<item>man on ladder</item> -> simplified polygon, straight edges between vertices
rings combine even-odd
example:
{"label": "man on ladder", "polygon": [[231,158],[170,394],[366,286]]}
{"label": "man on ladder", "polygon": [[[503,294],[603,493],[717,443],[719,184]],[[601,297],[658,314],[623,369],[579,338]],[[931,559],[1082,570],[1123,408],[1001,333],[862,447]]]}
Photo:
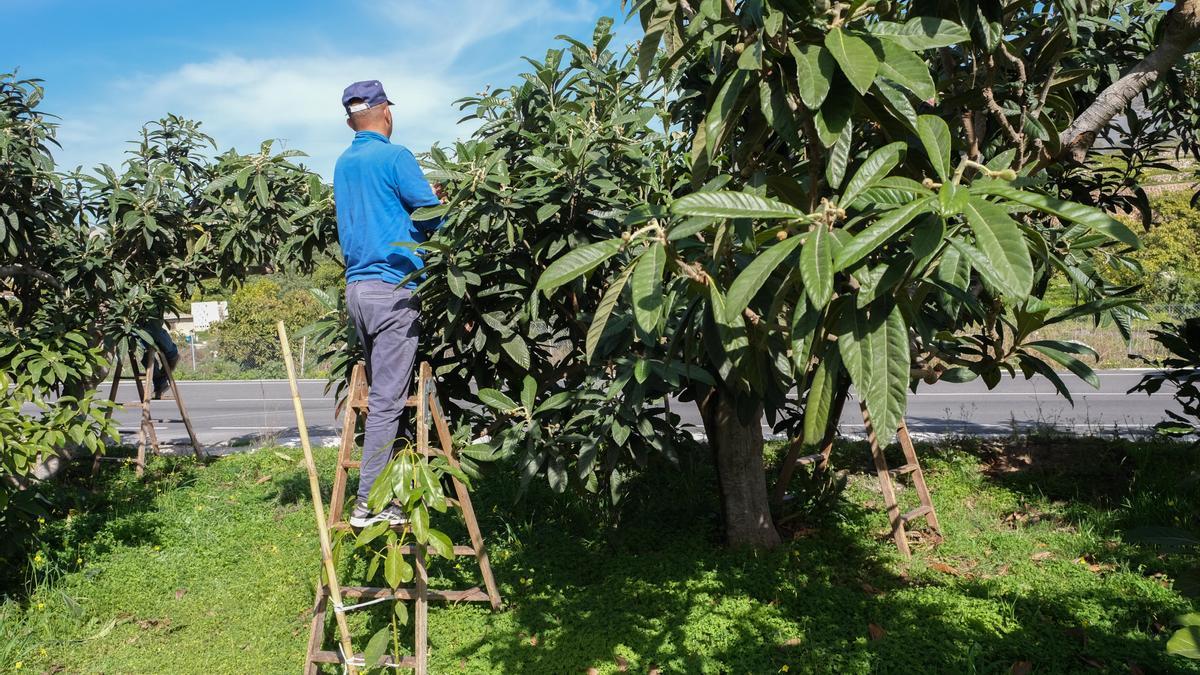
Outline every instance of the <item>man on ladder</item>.
{"label": "man on ladder", "polygon": [[397,246],[396,242],[422,243],[441,224],[441,220],[414,222],[411,215],[417,208],[440,205],[441,200],[424,175],[409,149],[389,141],[394,127],[389,100],[378,80],[354,82],[344,90],[342,102],[355,135],[350,147],[338,158],[333,176],[339,241],[346,266],[346,300],[351,322],[364,347],[370,391],[357,498],[349,520],[354,528],[385,520],[397,525],[407,518],[401,509],[394,505],[372,515],[366,504],[372,485],[390,459],[413,374],[419,339],[419,304],[414,294],[415,281],[401,287],[401,281],[424,266],[414,249]]}

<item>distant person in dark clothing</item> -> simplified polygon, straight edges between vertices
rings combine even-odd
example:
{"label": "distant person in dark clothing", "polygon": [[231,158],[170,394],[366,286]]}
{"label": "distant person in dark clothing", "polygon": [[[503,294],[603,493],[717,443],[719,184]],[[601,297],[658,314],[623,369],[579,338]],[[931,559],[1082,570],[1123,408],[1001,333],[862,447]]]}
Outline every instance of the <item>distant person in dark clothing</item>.
{"label": "distant person in dark clothing", "polygon": [[[180,359],[180,355],[176,345],[161,320],[144,324],[140,328],[150,335],[154,343],[153,347],[147,344],[142,360],[143,367],[149,368],[155,348],[162,353],[172,372]],[[169,374],[160,361],[155,368],[153,380],[153,399],[174,399],[173,393],[169,392]]]}

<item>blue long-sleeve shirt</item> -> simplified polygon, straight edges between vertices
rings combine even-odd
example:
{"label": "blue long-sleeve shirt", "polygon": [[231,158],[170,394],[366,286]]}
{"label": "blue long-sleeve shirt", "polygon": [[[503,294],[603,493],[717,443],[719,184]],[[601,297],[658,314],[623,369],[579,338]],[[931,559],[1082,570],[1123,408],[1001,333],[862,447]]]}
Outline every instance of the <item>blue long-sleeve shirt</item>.
{"label": "blue long-sleeve shirt", "polygon": [[[346,266],[347,282],[374,279],[397,284],[412,272],[422,269],[423,262],[414,249],[395,245],[396,241],[422,243],[441,224],[441,220],[414,222],[410,215],[418,208],[436,205],[440,203],[411,152],[401,145],[393,144],[383,135],[372,131],[360,131],[336,162],[334,173],[334,190],[339,240]],[[406,286],[413,288],[417,283],[411,280]]]}

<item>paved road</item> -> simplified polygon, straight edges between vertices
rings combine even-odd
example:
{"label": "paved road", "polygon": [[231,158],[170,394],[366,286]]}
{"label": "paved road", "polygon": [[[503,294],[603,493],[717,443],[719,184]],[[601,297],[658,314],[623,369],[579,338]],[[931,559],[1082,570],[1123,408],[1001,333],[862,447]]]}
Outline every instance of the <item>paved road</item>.
{"label": "paved road", "polygon": [[[908,418],[910,429],[917,434],[971,433],[996,435],[1047,427],[1084,434],[1139,433],[1161,421],[1164,409],[1175,405],[1168,391],[1153,396],[1125,394],[1143,375],[1136,371],[1101,371],[1099,391],[1070,376],[1064,376],[1075,397],[1074,407],[1056,394],[1046,380],[1006,380],[991,392],[979,381],[963,384],[940,383],[922,387],[910,399]],[[180,382],[184,400],[203,444],[238,447],[255,446],[270,441],[294,444],[297,433],[288,384],[284,381]],[[301,381],[302,400],[314,442],[333,444],[340,428],[333,416],[333,399],[324,393],[324,381]],[[185,445],[187,437],[173,401],[155,401],[151,410],[161,441]],[[844,434],[859,435],[864,430],[857,406],[850,402],[841,421]],[[127,410],[116,413],[124,435],[131,439],[137,430],[138,410]],[[672,407],[690,426],[701,427],[693,404],[683,402]],[[133,391],[131,386],[119,400],[128,401]]]}

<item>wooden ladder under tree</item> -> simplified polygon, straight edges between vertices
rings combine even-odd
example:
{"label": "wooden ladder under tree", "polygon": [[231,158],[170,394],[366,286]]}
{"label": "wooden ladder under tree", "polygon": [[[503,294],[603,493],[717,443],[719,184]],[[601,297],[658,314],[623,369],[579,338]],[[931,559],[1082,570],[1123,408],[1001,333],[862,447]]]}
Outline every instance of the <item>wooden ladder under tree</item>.
{"label": "wooden ladder under tree", "polygon": [[[123,378],[122,374],[124,361],[120,347],[114,353],[114,366],[108,401],[116,403],[121,379],[133,380],[138,393],[138,403],[125,403],[122,407],[140,410],[137,452],[134,457],[117,457],[96,453],[93,460],[92,473],[97,474],[101,461],[133,462],[137,477],[143,476],[146,463],[147,449],[157,455],[161,454],[161,448],[151,415],[151,402],[154,396],[153,383],[157,368],[164,368],[182,421],[188,434],[195,456],[202,461],[208,457],[194,431],[170,363],[156,346],[147,347],[153,355],[143,373],[136,356],[139,339],[132,336],[127,342],[124,352],[130,365],[130,376]],[[112,416],[111,407],[106,414],[106,420]]]}
{"label": "wooden ladder under tree", "polygon": [[[900,421],[897,435],[906,463],[894,469],[889,467],[885,455],[885,448],[880,446],[876,433],[865,404],[859,403],[868,437],[873,461],[879,482],[891,528],[891,533],[898,549],[907,558],[912,558],[908,539],[907,526],[919,518],[924,517],[929,528],[939,542],[942,537],[941,528],[919,460],[905,421]],[[786,479],[790,479],[792,467],[802,465],[815,465],[822,470],[827,469],[834,433],[829,433],[822,441],[821,452],[784,461],[792,466],[786,472]],[[919,506],[907,512],[901,512],[893,479],[908,474],[919,499]]]}
{"label": "wooden ladder under tree", "polygon": [[[469,546],[453,546],[454,555],[473,555],[478,563],[485,590],[475,587],[463,590],[432,590],[428,589],[427,546],[419,544],[401,546],[401,553],[413,555],[415,572],[414,586],[407,588],[340,586],[341,597],[366,600],[414,600],[414,656],[386,655],[382,665],[414,669],[418,675],[427,674],[428,650],[428,603],[432,600],[452,602],[489,602],[494,610],[501,609],[501,602],[468,490],[457,478],[451,476],[456,498],[446,500],[450,506],[461,511],[471,542]],[[328,520],[328,530],[350,530],[349,522],[342,522],[350,469],[360,468],[361,460],[354,459],[358,424],[367,412],[369,392],[364,364],[358,363],[353,368],[344,411],[340,448],[333,483]],[[448,423],[440,407],[430,365],[422,362],[418,370],[416,395],[409,397],[405,406],[415,409],[416,444],[418,452],[424,456],[443,456],[452,466],[459,467]],[[329,585],[319,583],[313,613],[305,673],[315,675],[320,664],[344,662],[339,652],[324,650],[326,614],[330,595]],[[437,447],[429,444],[429,423],[431,419],[438,438]],[[363,654],[354,654],[353,659],[360,660]]]}

